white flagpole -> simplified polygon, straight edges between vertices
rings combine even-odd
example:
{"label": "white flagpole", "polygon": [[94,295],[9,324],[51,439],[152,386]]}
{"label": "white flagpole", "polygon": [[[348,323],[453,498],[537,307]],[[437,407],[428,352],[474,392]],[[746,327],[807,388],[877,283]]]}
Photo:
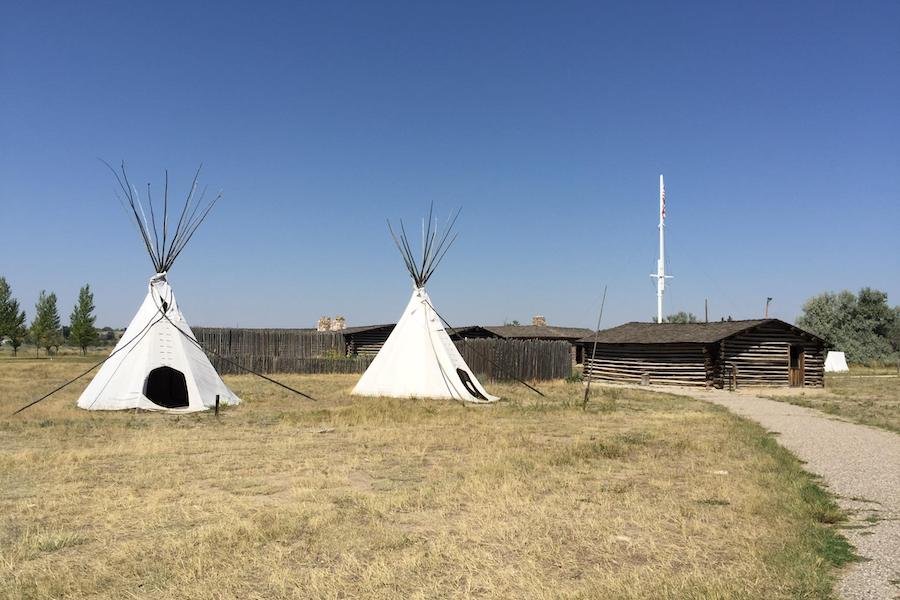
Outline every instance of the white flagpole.
{"label": "white flagpole", "polygon": [[663,319],[663,299],[665,288],[665,279],[672,277],[665,274],[665,245],[664,238],[665,216],[665,198],[664,179],[661,173],[660,178],[659,213],[659,255],[657,267],[657,273],[650,275],[657,279],[657,323],[662,323]]}

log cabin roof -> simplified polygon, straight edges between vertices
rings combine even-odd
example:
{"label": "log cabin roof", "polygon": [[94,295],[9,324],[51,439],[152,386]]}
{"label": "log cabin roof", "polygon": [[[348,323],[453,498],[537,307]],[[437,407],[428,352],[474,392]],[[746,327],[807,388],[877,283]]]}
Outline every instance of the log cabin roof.
{"label": "log cabin roof", "polygon": [[384,324],[350,327],[346,327],[338,332],[345,335],[349,335],[382,329],[388,329],[392,330],[395,326],[394,322],[389,324]]}
{"label": "log cabin roof", "polygon": [[593,330],[585,328],[550,326],[522,325],[504,325],[500,326],[483,326],[483,328],[502,338],[511,339],[524,339],[528,338],[537,339],[564,339],[575,340],[589,335],[593,335]]}
{"label": "log cabin roof", "polygon": [[657,344],[690,343],[707,344],[716,342],[765,324],[781,326],[814,341],[824,344],[824,339],[778,319],[757,319],[755,320],[739,320],[704,323],[663,323],[631,322],[612,328],[593,333],[580,339],[578,343],[592,343],[596,340],[598,344]]}
{"label": "log cabin roof", "polygon": [[497,334],[485,327],[477,325],[471,325],[452,328],[446,328],[447,332],[451,337],[451,339],[474,338],[494,338],[499,337]]}
{"label": "log cabin roof", "polygon": [[[470,333],[476,337],[497,337],[507,339],[555,339],[575,341],[580,338],[594,334],[591,329],[584,328],[545,326],[520,325],[484,326],[472,325],[446,329],[451,336],[468,337]],[[352,327],[345,328],[339,332],[345,335],[351,335],[378,330],[387,330],[388,334],[396,324],[387,324]]]}
{"label": "log cabin roof", "polygon": [[593,330],[585,328],[550,326],[518,325],[472,325],[447,329],[449,334],[468,338],[468,334],[474,334],[478,337],[495,337],[505,339],[530,339],[563,340],[575,341],[587,335],[593,335]]}
{"label": "log cabin roof", "polygon": [[[348,327],[339,332],[345,335],[350,336],[372,332],[383,332],[389,335],[397,323],[384,324]],[[452,336],[457,335],[464,336],[469,333],[476,333],[487,334],[478,337],[489,337],[497,335],[479,326],[465,326],[467,327],[447,328],[448,334]]]}

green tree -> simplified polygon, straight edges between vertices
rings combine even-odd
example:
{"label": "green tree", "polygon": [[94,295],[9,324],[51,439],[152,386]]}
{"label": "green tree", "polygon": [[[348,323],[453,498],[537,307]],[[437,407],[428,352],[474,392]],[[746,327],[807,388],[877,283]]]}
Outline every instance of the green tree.
{"label": "green tree", "polygon": [[900,355],[900,306],[894,307],[894,325],[889,333],[889,340],[895,353]]}
{"label": "green tree", "polygon": [[[13,349],[13,355],[17,356],[18,348],[22,346],[27,336],[28,331],[26,323],[26,315],[24,309],[16,315],[15,313],[11,323],[11,327],[6,334]],[[15,306],[18,307],[18,301]]]}
{"label": "green tree", "polygon": [[797,321],[799,326],[819,335],[846,354],[851,362],[866,362],[890,359],[899,348],[893,337],[897,335],[900,319],[900,307],[890,308],[886,293],[870,288],[863,288],[857,295],[847,290],[838,293],[828,292],[810,298],[803,306],[803,313]]}
{"label": "green tree", "polygon": [[669,323],[698,323],[698,318],[692,313],[684,311],[680,311],[680,312],[668,315],[664,320],[664,322]]}
{"label": "green tree", "polygon": [[9,327],[10,315],[11,311],[10,306],[13,301],[11,288],[4,276],[0,278],[0,337],[7,335],[7,331]]}
{"label": "green tree", "polygon": [[13,349],[14,356],[17,355],[17,350],[22,344],[26,335],[25,318],[25,312],[20,310],[19,301],[12,297],[11,288],[5,278],[0,277],[0,340],[4,337],[8,338]]}
{"label": "green tree", "polygon": [[93,294],[90,290],[89,284],[86,285],[80,289],[78,301],[70,316],[69,339],[70,343],[81,348],[83,356],[85,354],[87,347],[97,341],[98,335],[95,325],[96,317],[92,314],[95,308],[93,298]]}
{"label": "green tree", "polygon": [[[7,281],[4,277],[0,277],[0,339],[8,335],[8,330],[10,329],[11,317],[13,311],[12,304],[15,301],[12,296],[11,288]],[[19,310],[16,302],[15,312]]]}
{"label": "green tree", "polygon": [[52,348],[58,348],[62,341],[62,334],[57,306],[57,298],[55,293],[48,294],[42,289],[36,307],[36,313],[30,329],[31,338],[36,347],[36,355],[39,348],[44,348],[49,356]]}

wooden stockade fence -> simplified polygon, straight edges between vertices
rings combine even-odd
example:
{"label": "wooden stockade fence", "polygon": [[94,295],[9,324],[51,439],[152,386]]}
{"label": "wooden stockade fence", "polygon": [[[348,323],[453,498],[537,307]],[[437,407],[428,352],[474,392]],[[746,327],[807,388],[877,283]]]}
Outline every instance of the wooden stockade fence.
{"label": "wooden stockade fence", "polygon": [[[242,367],[266,374],[279,373],[363,373],[375,357],[371,355],[348,356],[344,336],[339,332],[321,332],[303,329],[270,329],[194,328],[194,333],[200,343],[212,352],[209,359],[220,374],[243,373]],[[569,377],[572,372],[570,345],[567,341],[524,339],[489,339],[463,339],[455,343],[468,365],[481,380],[496,381],[515,379],[532,380],[549,380]]]}
{"label": "wooden stockade fence", "polygon": [[511,339],[482,338],[462,340],[455,343],[470,369],[481,379],[492,381],[498,381],[514,379],[527,380],[546,380],[568,378],[572,373],[571,345],[566,340]]}
{"label": "wooden stockade fence", "polygon": [[346,373],[363,373],[375,357],[367,356],[361,356],[338,358],[330,358],[324,357],[316,358],[280,357],[250,355],[245,356],[228,356],[229,362],[216,356],[210,356],[212,364],[220,374],[242,374],[248,368],[259,373],[267,374],[286,373],[317,374]]}
{"label": "wooden stockade fence", "polygon": [[371,357],[346,357],[344,337],[340,332],[322,332],[304,329],[249,329],[227,328],[194,328],[194,334],[203,347],[211,351],[210,360],[220,374],[233,374],[245,372],[242,367],[266,374],[277,373],[363,373],[371,361]]}
{"label": "wooden stockade fence", "polygon": [[341,357],[347,354],[343,335],[339,332],[320,332],[310,329],[251,329],[229,328],[194,328],[193,331],[198,341],[207,349],[230,358],[235,356],[308,358],[329,357]]}

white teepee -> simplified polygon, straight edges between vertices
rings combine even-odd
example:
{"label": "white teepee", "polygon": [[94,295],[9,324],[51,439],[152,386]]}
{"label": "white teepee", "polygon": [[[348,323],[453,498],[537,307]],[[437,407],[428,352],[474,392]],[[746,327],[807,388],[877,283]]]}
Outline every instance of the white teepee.
{"label": "white teepee", "polygon": [[81,408],[91,410],[116,410],[132,408],[189,412],[204,410],[214,406],[217,394],[222,404],[237,404],[241,402],[224,383],[197,342],[177,303],[164,274],[159,274],[151,280],[146,298],[112,353],[80,397],[77,404]]}
{"label": "white teepee", "polygon": [[845,353],[837,351],[828,351],[825,359],[824,368],[825,372],[848,372],[849,368],[846,359]]}
{"label": "white teepee", "polygon": [[429,214],[429,225],[423,232],[424,245],[421,259],[416,259],[412,254],[405,230],[395,240],[414,281],[415,287],[410,301],[396,326],[353,390],[353,395],[407,398],[444,398],[476,403],[494,402],[499,398],[489,395],[467,365],[449,336],[424,287],[426,282],[455,238],[448,240],[455,216],[442,237],[438,237],[436,229],[431,226],[431,214]]}
{"label": "white teepee", "polygon": [[174,231],[169,231],[168,199],[165,195],[161,223],[157,223],[152,204],[144,211],[135,188],[128,182],[123,165],[121,178],[116,175],[130,209],[157,273],[151,280],[146,298],[117,345],[80,397],[77,404],[80,408],[91,410],[117,410],[134,408],[178,412],[191,412],[204,410],[215,405],[217,394],[221,404],[232,405],[241,402],[220,378],[193,334],[178,306],[166,276],[167,271],[219,197],[204,205],[202,194],[196,195],[196,176]]}

